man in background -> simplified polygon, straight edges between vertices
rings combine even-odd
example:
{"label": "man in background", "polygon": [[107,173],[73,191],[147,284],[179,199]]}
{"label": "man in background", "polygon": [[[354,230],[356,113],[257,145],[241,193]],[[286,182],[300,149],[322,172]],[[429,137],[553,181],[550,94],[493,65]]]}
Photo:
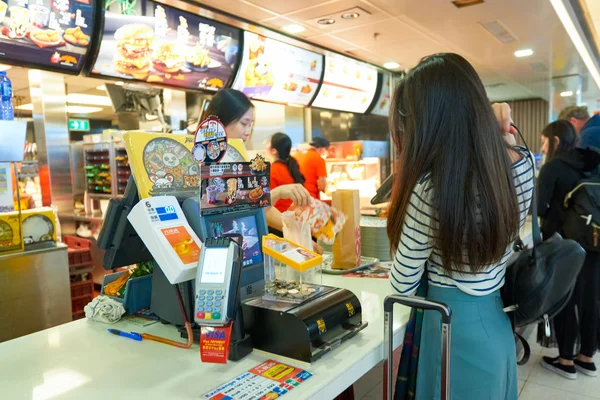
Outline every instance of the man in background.
{"label": "man in background", "polygon": [[578,147],[581,148],[595,147],[600,148],[600,115],[594,115],[591,119],[586,106],[569,106],[562,110],[559,115],[558,119],[570,121],[579,135],[579,140]]}
{"label": "man in background", "polygon": [[327,183],[326,182],[327,177],[326,164],[324,158],[327,154],[330,143],[328,140],[321,137],[315,137],[311,143],[310,142],[311,148],[305,153],[297,156],[297,160],[299,164],[301,173],[305,177],[305,181],[304,185],[312,197],[319,200],[321,191],[325,192]]}

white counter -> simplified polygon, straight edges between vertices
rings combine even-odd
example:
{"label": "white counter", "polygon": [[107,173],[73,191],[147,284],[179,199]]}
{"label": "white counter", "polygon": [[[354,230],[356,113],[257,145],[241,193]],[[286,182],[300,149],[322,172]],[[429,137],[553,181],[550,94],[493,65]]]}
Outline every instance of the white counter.
{"label": "white counter", "polygon": [[[355,337],[311,365],[296,362],[255,351],[239,362],[224,365],[204,364],[200,360],[198,344],[187,351],[151,341],[138,342],[107,333],[108,325],[80,320],[0,344],[0,397],[6,399],[62,400],[71,399],[198,399],[204,394],[270,358],[303,368],[314,374],[310,379],[285,395],[282,399],[315,399],[324,400],[333,398],[380,362],[384,356],[383,333],[383,299],[392,292],[388,279],[357,278],[323,275],[323,284],[350,289],[361,300],[364,318],[370,325]],[[157,324],[142,329],[124,321],[111,327],[127,331],[145,332],[176,339],[178,334],[173,327]],[[401,345],[409,309],[397,306],[394,317],[395,346]],[[529,243],[531,227],[528,221],[522,233],[523,240]]]}
{"label": "white counter", "polygon": [[[351,278],[324,275],[323,284],[346,288],[354,292],[360,300],[363,308],[363,319],[369,322],[369,326],[354,338],[310,365],[255,352],[238,362],[230,362],[226,365],[204,364],[200,360],[198,344],[186,350],[150,341],[138,342],[109,334],[105,324],[80,320],[0,344],[0,397],[7,399],[32,399],[36,400],[59,399],[195,399],[266,360],[272,358],[303,368],[314,374],[310,379],[285,395],[283,399],[331,399],[340,393],[381,361],[384,353],[383,340],[383,300],[391,291],[388,279]],[[124,321],[111,327],[123,330],[151,333],[177,339],[178,334],[173,327],[157,324],[142,329]],[[399,307],[394,314],[395,344],[399,345],[403,338],[403,328],[409,314],[409,309]]]}

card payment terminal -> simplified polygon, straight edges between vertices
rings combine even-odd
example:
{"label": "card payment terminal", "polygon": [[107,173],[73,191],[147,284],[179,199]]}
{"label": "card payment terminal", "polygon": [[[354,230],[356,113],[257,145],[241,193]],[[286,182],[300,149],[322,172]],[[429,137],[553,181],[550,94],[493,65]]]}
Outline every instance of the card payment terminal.
{"label": "card payment terminal", "polygon": [[230,238],[225,236],[217,238],[207,238],[204,243],[198,263],[197,273],[195,285],[195,311],[194,318],[196,323],[202,326],[223,326],[234,320],[239,306],[239,287],[242,264],[242,257],[239,246]]}

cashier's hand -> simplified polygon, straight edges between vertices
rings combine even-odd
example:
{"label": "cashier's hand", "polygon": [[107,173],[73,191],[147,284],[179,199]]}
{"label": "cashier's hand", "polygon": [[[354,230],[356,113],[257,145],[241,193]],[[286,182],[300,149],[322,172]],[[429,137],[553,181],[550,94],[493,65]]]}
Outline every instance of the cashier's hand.
{"label": "cashier's hand", "polygon": [[313,251],[318,254],[321,255],[323,255],[324,251],[322,247],[317,244],[317,242],[313,241]]}
{"label": "cashier's hand", "polygon": [[497,120],[500,125],[502,134],[504,139],[508,144],[512,146],[516,146],[516,140],[515,136],[517,132],[511,124],[513,123],[510,106],[506,103],[493,103],[492,108]]}
{"label": "cashier's hand", "polygon": [[272,190],[271,194],[272,196],[272,203],[274,204],[280,199],[290,199],[295,205],[300,207],[312,204],[312,199],[308,191],[300,184],[289,184],[285,185],[279,186]]}

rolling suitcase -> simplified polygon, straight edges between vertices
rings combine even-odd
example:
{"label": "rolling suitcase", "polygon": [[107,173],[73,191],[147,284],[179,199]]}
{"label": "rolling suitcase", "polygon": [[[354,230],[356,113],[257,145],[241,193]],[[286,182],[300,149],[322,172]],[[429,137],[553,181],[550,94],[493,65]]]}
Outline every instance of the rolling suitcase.
{"label": "rolling suitcase", "polygon": [[384,372],[387,377],[387,383],[386,396],[387,400],[393,400],[393,389],[395,381],[393,377],[393,353],[394,349],[393,342],[393,305],[400,304],[408,307],[419,308],[425,310],[434,310],[440,312],[442,325],[441,368],[441,399],[450,399],[450,357],[451,311],[445,304],[431,301],[418,297],[412,297],[397,295],[388,295],[384,301],[384,339],[386,347],[384,350],[388,361],[384,363]]}

